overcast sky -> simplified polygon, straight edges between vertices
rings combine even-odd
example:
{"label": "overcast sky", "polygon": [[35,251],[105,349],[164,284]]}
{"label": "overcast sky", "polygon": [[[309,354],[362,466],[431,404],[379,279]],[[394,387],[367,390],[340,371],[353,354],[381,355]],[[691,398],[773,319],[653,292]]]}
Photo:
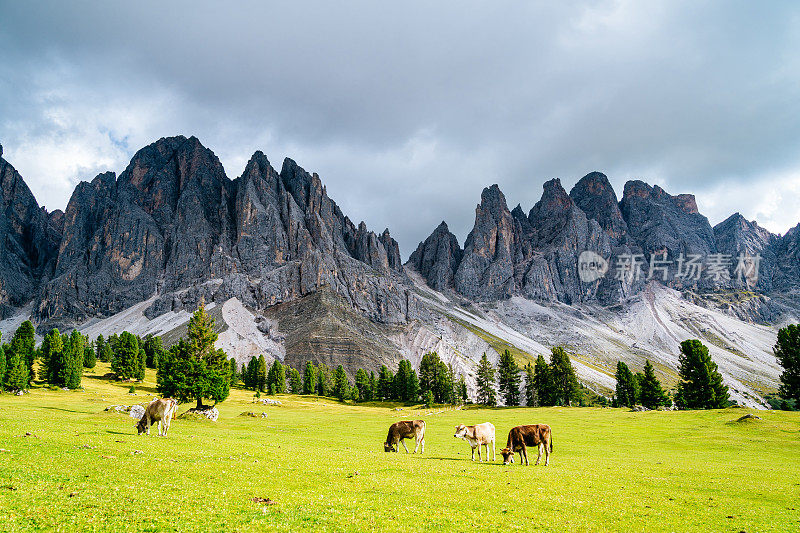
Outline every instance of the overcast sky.
{"label": "overcast sky", "polygon": [[498,182],[512,208],[519,202],[526,211],[540,198],[543,182],[557,176],[568,190],[580,177],[595,169],[607,174],[621,197],[623,184],[632,177],[659,184],[671,193],[694,192],[702,212],[715,224],[737,211],[779,234],[800,222],[800,3],[794,2],[526,2],[341,2],[151,2],[24,2],[0,0],[0,136],[5,158],[19,170],[40,202],[49,209],[64,208],[76,183],[110,169],[120,174],[136,150],[166,135],[195,135],[219,156],[230,178],[239,176],[251,154],[260,148],[278,169],[286,156],[320,175],[330,195],[355,222],[363,220],[377,232],[389,226],[405,257],[444,219],[462,242],[471,227],[482,188]]}

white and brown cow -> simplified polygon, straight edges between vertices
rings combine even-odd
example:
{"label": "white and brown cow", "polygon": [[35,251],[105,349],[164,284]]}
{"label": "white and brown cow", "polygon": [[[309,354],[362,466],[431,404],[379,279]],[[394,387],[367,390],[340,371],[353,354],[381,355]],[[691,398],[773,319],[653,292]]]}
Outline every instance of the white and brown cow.
{"label": "white and brown cow", "polygon": [[492,461],[496,459],[495,446],[495,428],[493,424],[487,422],[480,424],[468,426],[462,424],[457,426],[456,425],[454,437],[463,439],[469,442],[472,450],[472,460],[474,461],[476,448],[477,448],[479,461],[483,460],[481,456],[481,447],[486,446],[486,460],[489,461],[488,454],[490,444],[492,451]]}
{"label": "white and brown cow", "polygon": [[551,429],[549,425],[543,424],[534,424],[530,425],[516,426],[509,431],[507,445],[501,452],[506,465],[514,462],[514,452],[520,453],[520,462],[528,465],[527,447],[538,446],[538,454],[536,465],[539,465],[543,450],[545,454],[545,466],[549,465],[549,457],[553,449]]}
{"label": "white and brown cow", "polygon": [[410,453],[404,442],[404,439],[408,439],[415,438],[415,445],[414,453],[421,448],[420,453],[424,453],[425,443],[425,422],[421,420],[416,420],[412,421],[400,421],[396,422],[390,426],[386,440],[384,444],[384,452],[398,452],[398,442],[402,444],[407,453]]}
{"label": "white and brown cow", "polygon": [[177,410],[177,401],[170,398],[166,398],[160,399],[156,398],[150,402],[146,408],[144,414],[137,425],[138,435],[145,433],[150,434],[150,426],[156,423],[159,425],[159,436],[167,436],[171,421]]}

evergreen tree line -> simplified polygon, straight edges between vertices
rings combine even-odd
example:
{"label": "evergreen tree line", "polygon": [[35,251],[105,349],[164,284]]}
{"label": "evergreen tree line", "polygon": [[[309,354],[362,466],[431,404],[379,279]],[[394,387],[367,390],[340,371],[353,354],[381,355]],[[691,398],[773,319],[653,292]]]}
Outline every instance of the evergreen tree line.
{"label": "evergreen tree line", "polygon": [[457,381],[452,366],[445,364],[435,352],[423,355],[418,375],[409,360],[400,361],[395,374],[383,364],[377,373],[360,368],[356,371],[354,383],[350,381],[342,365],[332,369],[324,363],[316,365],[311,361],[307,361],[302,372],[275,359],[269,367],[263,355],[252,358],[242,370],[240,377],[245,387],[252,390],[273,394],[290,392],[294,394],[312,394],[335,397],[341,400],[368,401],[388,401],[415,402],[421,399],[427,403],[459,403],[467,400],[467,389],[463,375]]}
{"label": "evergreen tree line", "polygon": [[[81,388],[83,368],[94,368],[96,361],[94,348],[87,338],[76,330],[67,335],[63,335],[56,329],[52,330],[45,337],[40,347],[35,347],[35,329],[30,321],[25,321],[17,329],[10,343],[0,345],[0,390],[16,391],[27,389],[35,379],[65,388]],[[41,361],[37,372],[33,366],[36,360]]]}
{"label": "evergreen tree line", "polygon": [[643,372],[634,374],[624,362],[618,361],[616,372],[616,395],[613,403],[618,406],[627,406],[642,405],[650,409],[672,404],[673,398],[676,406],[681,409],[716,409],[728,407],[729,403],[728,387],[724,385],[717,366],[710,357],[708,349],[697,339],[681,341],[679,360],[679,382],[672,400],[666,392],[657,378],[652,364],[647,360]]}

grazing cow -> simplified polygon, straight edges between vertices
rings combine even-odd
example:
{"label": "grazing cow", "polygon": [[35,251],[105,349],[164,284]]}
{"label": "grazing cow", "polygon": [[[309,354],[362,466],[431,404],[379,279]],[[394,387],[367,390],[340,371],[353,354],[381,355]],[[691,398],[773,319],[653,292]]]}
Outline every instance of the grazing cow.
{"label": "grazing cow", "polygon": [[549,465],[549,457],[553,447],[551,433],[551,428],[545,424],[536,424],[532,425],[525,425],[512,428],[508,434],[507,447],[500,451],[506,465],[514,462],[514,453],[519,451],[520,457],[520,462],[528,466],[527,446],[538,446],[539,454],[535,464],[538,466],[544,449],[546,459],[545,466]]}
{"label": "grazing cow", "polygon": [[472,450],[472,460],[474,461],[476,447],[477,448],[479,461],[483,460],[481,456],[481,446],[486,446],[486,458],[488,462],[488,453],[489,445],[491,444],[493,455],[492,461],[496,459],[495,448],[495,428],[493,424],[487,422],[481,424],[466,426],[462,424],[456,427],[454,437],[463,439],[468,441]]}
{"label": "grazing cow", "polygon": [[144,414],[137,425],[139,435],[146,433],[149,435],[151,425],[159,423],[159,436],[167,436],[171,421],[177,410],[177,401],[173,399],[169,398],[160,399],[156,398],[150,402],[146,408]]}
{"label": "grazing cow", "polygon": [[425,443],[425,422],[421,420],[413,421],[400,421],[396,422],[390,426],[386,440],[384,444],[384,452],[398,452],[397,442],[403,445],[407,453],[410,453],[403,440],[414,438],[416,444],[414,454],[421,447],[420,453],[424,453]]}

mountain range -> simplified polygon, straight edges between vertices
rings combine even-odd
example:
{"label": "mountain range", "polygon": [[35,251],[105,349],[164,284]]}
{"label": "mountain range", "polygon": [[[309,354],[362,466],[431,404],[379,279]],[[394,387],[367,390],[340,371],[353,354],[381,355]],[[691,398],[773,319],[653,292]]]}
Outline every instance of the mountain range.
{"label": "mountain range", "polygon": [[91,336],[123,330],[163,335],[168,342],[181,335],[189,315],[203,299],[217,320],[221,346],[241,363],[260,353],[299,366],[307,360],[374,370],[407,357],[416,365],[424,352],[435,350],[474,386],[475,363],[484,351],[494,359],[507,348],[523,363],[559,344],[568,348],[582,383],[606,395],[613,387],[613,371],[618,358],[638,368],[649,358],[667,384],[676,381],[677,344],[686,337],[699,338],[708,344],[737,401],[763,407],[765,395],[775,391],[780,369],[771,351],[777,327],[800,317],[800,225],[778,236],[737,214],[712,227],[690,194],[673,195],[641,181],[627,182],[620,200],[606,176],[596,171],[584,176],[568,193],[557,178],[544,183],[542,198],[526,213],[520,205],[511,209],[497,184],[484,189],[475,212],[475,224],[462,247],[443,221],[403,264],[399,248],[388,229],[378,233],[350,220],[329,196],[320,178],[286,158],[278,172],[262,152],[255,152],[238,178],[229,179],[218,158],[195,137],[163,138],[137,152],[122,174],[104,173],[76,187],[64,212],[41,208],[18,172],[0,155],[0,325],[4,334],[29,317],[40,331],[77,328]]}

